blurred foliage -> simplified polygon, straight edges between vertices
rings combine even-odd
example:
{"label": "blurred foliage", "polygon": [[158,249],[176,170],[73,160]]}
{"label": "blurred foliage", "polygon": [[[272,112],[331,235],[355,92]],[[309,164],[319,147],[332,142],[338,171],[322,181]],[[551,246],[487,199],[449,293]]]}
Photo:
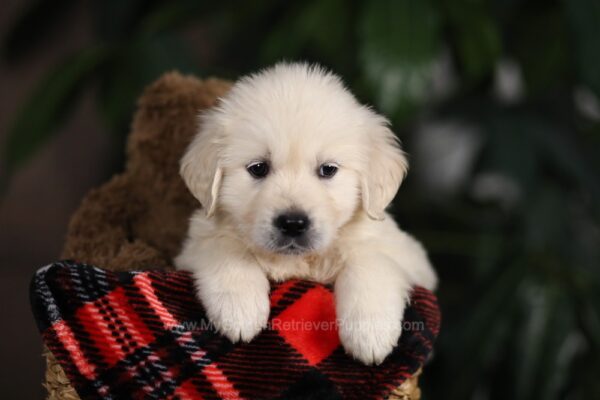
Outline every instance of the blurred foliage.
{"label": "blurred foliage", "polygon": [[[317,0],[281,2],[273,0],[204,2],[180,1],[103,0],[87,2],[93,26],[93,41],[48,72],[14,119],[4,157],[9,174],[28,160],[58,129],[85,90],[95,93],[99,112],[111,132],[124,139],[136,97],[147,84],[167,70],[233,78],[283,59],[317,61],[341,74],[361,100],[372,104],[390,117],[410,153],[424,137],[429,123],[457,122],[474,133],[473,162],[463,171],[464,177],[450,193],[422,182],[412,173],[392,209],[403,226],[424,241],[441,276],[440,299],[445,317],[435,356],[422,380],[426,398],[465,399],[519,399],[600,398],[600,193],[600,3],[596,0]],[[63,25],[73,23],[77,2],[67,0],[31,1],[4,39],[2,56],[16,68],[48,41],[58,40],[55,32]],[[482,196],[481,183],[492,175],[496,184]],[[516,72],[503,83],[503,64]],[[423,170],[435,160],[419,160],[417,153],[414,160]]]}

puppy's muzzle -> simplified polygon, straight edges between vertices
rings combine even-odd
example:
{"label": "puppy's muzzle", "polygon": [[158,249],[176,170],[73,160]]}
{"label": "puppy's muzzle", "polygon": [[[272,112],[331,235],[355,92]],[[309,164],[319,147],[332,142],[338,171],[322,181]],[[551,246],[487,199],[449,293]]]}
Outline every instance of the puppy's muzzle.
{"label": "puppy's muzzle", "polygon": [[306,233],[310,226],[310,220],[304,212],[288,212],[280,214],[274,219],[273,223],[282,236],[293,238],[298,238]]}

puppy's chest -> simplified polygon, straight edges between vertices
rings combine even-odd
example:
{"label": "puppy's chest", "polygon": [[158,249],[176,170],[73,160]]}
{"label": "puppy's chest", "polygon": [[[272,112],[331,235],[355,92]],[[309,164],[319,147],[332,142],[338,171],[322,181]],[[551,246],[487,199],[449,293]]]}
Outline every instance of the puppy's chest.
{"label": "puppy's chest", "polygon": [[325,284],[333,282],[340,271],[343,267],[342,259],[337,251],[334,250],[322,255],[310,255],[302,257],[290,257],[275,259],[259,259],[259,263],[270,279],[277,281],[281,281],[289,279],[305,279],[314,281]]}

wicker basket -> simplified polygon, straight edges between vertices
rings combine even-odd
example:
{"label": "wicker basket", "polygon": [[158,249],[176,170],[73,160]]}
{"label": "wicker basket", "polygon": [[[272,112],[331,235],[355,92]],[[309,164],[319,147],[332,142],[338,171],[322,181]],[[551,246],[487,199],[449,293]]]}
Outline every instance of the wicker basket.
{"label": "wicker basket", "polygon": [[[226,92],[230,86],[229,82],[213,79],[203,81],[176,73],[168,73],[148,87],[138,101],[138,107],[127,144],[127,162],[125,172],[114,177],[107,183],[89,193],[71,219],[62,257],[101,266],[113,270],[138,270],[149,266],[166,269],[171,268],[171,260],[177,252],[186,230],[188,218],[198,203],[188,192],[178,174],[178,161],[194,133],[198,111],[213,106],[217,98]],[[50,352],[44,351],[47,364],[45,385],[50,400],[79,398],[59,364]],[[418,372],[394,391],[390,399],[416,400],[420,398],[420,391],[418,387]]]}

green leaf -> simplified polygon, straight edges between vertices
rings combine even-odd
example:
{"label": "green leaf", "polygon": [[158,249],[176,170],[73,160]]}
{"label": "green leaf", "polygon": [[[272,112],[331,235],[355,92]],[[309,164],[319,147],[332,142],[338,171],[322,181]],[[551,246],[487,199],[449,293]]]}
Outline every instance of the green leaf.
{"label": "green leaf", "polygon": [[522,301],[520,312],[521,319],[519,325],[515,327],[517,344],[514,354],[515,388],[514,399],[557,399],[564,386],[570,365],[583,339],[577,333],[572,307],[572,303],[567,292],[560,286],[544,280],[543,284],[535,283],[535,279],[529,279],[524,282],[518,295]]}
{"label": "green leaf", "polygon": [[596,0],[569,0],[563,2],[567,12],[567,16],[572,37],[576,66],[580,81],[588,86],[595,92],[596,96],[600,96],[600,3]]}
{"label": "green leaf", "polygon": [[[335,71],[343,70],[343,59],[348,65],[352,52],[352,40],[349,40],[352,32],[351,22],[351,5],[343,0],[319,0],[310,2],[302,3],[303,7],[299,9],[293,8],[276,26],[268,36],[261,50],[261,59],[266,65],[286,58],[291,59],[305,58],[306,54],[325,61],[337,61],[336,64],[342,64]],[[335,19],[335,23],[330,22]]]}
{"label": "green leaf", "polygon": [[550,400],[563,398],[564,392],[570,378],[575,357],[586,351],[586,345],[582,336],[578,331],[574,321],[571,294],[563,291],[560,287],[549,285],[545,291],[561,291],[553,295],[555,303],[551,311],[551,317],[548,324],[544,329],[543,346],[546,350],[541,354],[537,370],[537,399]]}
{"label": "green leaf", "polygon": [[515,296],[515,292],[526,273],[526,269],[523,260],[516,260],[510,265],[505,265],[496,277],[490,287],[483,292],[480,287],[476,289],[482,292],[476,300],[463,305],[460,320],[452,326],[453,330],[446,329],[446,335],[439,338],[446,341],[446,349],[448,353],[448,370],[461,370],[460,374],[451,379],[452,384],[448,389],[449,398],[464,399],[478,385],[486,387],[488,382],[483,382],[486,370],[492,368],[504,351],[506,341],[511,335],[512,314],[518,305]]}
{"label": "green leaf", "polygon": [[[530,251],[533,251],[556,255],[560,248],[562,241],[569,239],[565,237],[566,225],[566,217],[563,211],[566,207],[566,203],[563,190],[559,185],[546,184],[544,185],[539,185],[529,198],[529,202],[523,211],[524,216],[523,221],[525,225],[521,229],[523,236],[524,243]],[[552,218],[547,217],[552,214]]]}
{"label": "green leaf", "polygon": [[486,122],[485,127],[488,136],[485,148],[485,156],[481,166],[486,170],[501,173],[515,181],[523,192],[534,191],[539,166],[534,142],[531,130],[538,127],[533,125],[531,116],[522,113],[501,111],[492,115]]}
{"label": "green leaf", "polygon": [[486,2],[479,0],[454,0],[443,2],[444,11],[452,40],[456,48],[460,67],[468,81],[476,82],[492,73],[502,50],[501,36],[495,21],[486,10]]}
{"label": "green leaf", "polygon": [[440,26],[438,12],[429,0],[372,0],[367,2],[359,28],[360,64],[366,83],[372,92],[377,106],[384,112],[395,116],[400,119],[405,119],[420,105],[426,101],[431,82],[431,68],[439,54],[440,44],[439,30]]}
{"label": "green leaf", "polygon": [[575,131],[564,131],[557,127],[540,119],[536,119],[532,121],[529,131],[536,142],[545,159],[551,163],[556,169],[569,178],[582,189],[589,193],[593,200],[593,204],[596,208],[600,203],[600,171],[597,170],[589,157],[579,149],[573,139]]}
{"label": "green leaf", "polygon": [[53,135],[75,102],[78,93],[107,55],[106,49],[102,47],[95,47],[80,52],[72,56],[49,73],[38,85],[17,114],[10,129],[5,150],[6,169],[8,176],[33,155],[35,151]]}
{"label": "green leaf", "polygon": [[192,59],[180,40],[176,37],[163,35],[151,38],[144,37],[140,39],[136,38],[127,46],[121,49],[115,58],[111,61],[103,72],[98,93],[98,102],[101,114],[112,132],[118,135],[124,135],[126,131],[135,107],[135,102],[144,87],[167,71],[176,70],[185,73],[198,72]]}
{"label": "green leaf", "polygon": [[197,18],[218,8],[218,4],[211,2],[201,2],[186,0],[175,2],[168,2],[153,10],[143,17],[140,22],[139,31],[148,34],[156,34],[156,33],[183,27]]}
{"label": "green leaf", "polygon": [[[566,77],[568,54],[568,45],[564,17],[557,6],[541,13],[538,9],[526,18],[519,19],[515,35],[515,39],[511,41],[514,47],[514,53],[521,67],[527,88],[530,93],[543,93],[548,89],[552,89],[564,83]],[[540,46],[543,41],[544,45]]]}
{"label": "green leaf", "polygon": [[152,6],[152,2],[146,2],[142,0],[102,0],[92,2],[93,8],[92,16],[93,18],[93,26],[96,34],[105,40],[113,41],[117,41],[130,35],[138,25],[149,8]]}

